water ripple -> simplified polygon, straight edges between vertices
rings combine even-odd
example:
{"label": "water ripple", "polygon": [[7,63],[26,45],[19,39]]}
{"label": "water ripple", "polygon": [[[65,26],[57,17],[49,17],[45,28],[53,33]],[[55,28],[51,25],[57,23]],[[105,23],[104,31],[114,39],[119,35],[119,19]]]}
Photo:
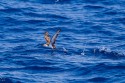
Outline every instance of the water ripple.
{"label": "water ripple", "polygon": [[[0,31],[0,67],[1,65],[0,71],[1,75],[0,76],[0,83],[52,83],[50,82],[59,83],[70,83],[68,82],[74,83],[79,82],[77,83],[99,82],[106,82],[111,83],[118,82],[124,82],[125,72],[125,68],[124,64],[125,54],[124,50],[125,46],[125,30],[124,26],[125,22],[124,18],[125,12],[124,3],[125,1],[121,0],[103,0],[99,1],[95,0],[26,0],[28,1],[22,0],[12,0],[8,1],[2,0],[0,2],[0,26],[1,24]],[[57,50],[52,50],[50,46],[48,48],[41,46],[46,42],[43,35],[45,31],[49,32],[51,38],[59,28],[62,30],[57,39],[56,44]]]}

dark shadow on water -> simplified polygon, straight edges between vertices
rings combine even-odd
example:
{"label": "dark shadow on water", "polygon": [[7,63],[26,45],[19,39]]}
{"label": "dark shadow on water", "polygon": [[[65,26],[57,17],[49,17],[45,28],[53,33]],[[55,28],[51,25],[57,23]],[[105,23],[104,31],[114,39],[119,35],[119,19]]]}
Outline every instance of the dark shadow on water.
{"label": "dark shadow on water", "polygon": [[15,82],[9,78],[5,77],[6,78],[0,78],[0,83],[21,83],[23,82],[17,81]]}

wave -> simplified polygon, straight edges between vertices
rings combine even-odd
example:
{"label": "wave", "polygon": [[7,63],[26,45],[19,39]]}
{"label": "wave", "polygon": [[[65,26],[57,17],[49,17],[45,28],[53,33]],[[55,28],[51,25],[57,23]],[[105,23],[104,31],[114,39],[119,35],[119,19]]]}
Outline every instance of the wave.
{"label": "wave", "polygon": [[[14,81],[9,78],[0,78],[0,83],[14,83],[12,82]],[[21,83],[20,81],[19,83]]]}
{"label": "wave", "polygon": [[50,1],[44,0],[26,0],[28,1],[23,0],[19,0],[19,1],[28,2],[36,3],[45,4],[56,4],[54,3],[59,4],[66,4],[71,2],[71,0],[48,0]]}
{"label": "wave", "polygon": [[[48,72],[58,72],[62,70],[61,68],[58,68],[58,67],[57,68],[56,67],[48,67],[48,66],[45,66],[45,67],[40,67],[40,66],[28,66],[22,69],[24,69],[27,70],[28,69],[28,70],[35,70],[39,72],[41,71],[44,71],[45,72],[45,71],[48,71]],[[38,70],[39,70],[39,71]]]}
{"label": "wave", "polygon": [[95,78],[88,79],[88,81],[93,82],[104,82],[108,80],[110,78],[102,77],[93,77]]}
{"label": "wave", "polygon": [[89,10],[93,9],[91,10],[100,10],[105,9],[105,7],[97,5],[85,5],[84,8]]}
{"label": "wave", "polygon": [[[124,25],[125,24],[124,19],[125,14],[124,11],[124,5],[123,0],[103,0],[99,1],[95,0],[13,0],[9,1],[1,0],[0,3],[0,46],[0,63],[1,69],[0,67],[1,78],[6,80],[3,82],[0,79],[0,83],[12,83],[16,83],[15,80],[19,83],[22,83],[19,81],[23,81],[26,83],[30,83],[34,81],[33,83],[38,83],[42,81],[43,83],[47,82],[53,82],[58,83],[58,81],[75,83],[76,82],[81,83],[86,82],[84,83],[93,82],[113,82],[117,80],[118,83],[124,81],[124,72],[123,74],[125,68],[124,63],[125,55],[124,50],[125,46]],[[51,38],[57,29],[61,29],[61,32],[58,37],[56,43],[57,49],[55,50],[48,48],[42,46],[42,44],[46,42],[44,38],[44,31],[49,31]]]}
{"label": "wave", "polygon": [[116,59],[125,59],[125,55],[124,54],[117,51],[111,51],[110,49],[106,48],[102,47],[104,48],[101,48],[93,49],[93,54],[94,52],[95,56],[99,56],[103,58]]}
{"label": "wave", "polygon": [[22,12],[22,9],[20,8],[7,8],[3,9],[0,9],[0,12],[9,13],[10,13]]}

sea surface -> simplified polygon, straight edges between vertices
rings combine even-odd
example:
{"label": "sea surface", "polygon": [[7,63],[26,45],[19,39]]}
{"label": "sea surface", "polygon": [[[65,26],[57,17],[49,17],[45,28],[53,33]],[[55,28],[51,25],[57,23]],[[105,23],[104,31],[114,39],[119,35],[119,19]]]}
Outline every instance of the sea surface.
{"label": "sea surface", "polygon": [[[125,0],[0,0],[0,83],[125,83]],[[51,37],[53,36],[58,29],[62,30],[61,31],[56,41],[56,49],[54,50],[49,47],[43,47],[42,45],[46,42],[44,38],[44,32],[48,31]]]}

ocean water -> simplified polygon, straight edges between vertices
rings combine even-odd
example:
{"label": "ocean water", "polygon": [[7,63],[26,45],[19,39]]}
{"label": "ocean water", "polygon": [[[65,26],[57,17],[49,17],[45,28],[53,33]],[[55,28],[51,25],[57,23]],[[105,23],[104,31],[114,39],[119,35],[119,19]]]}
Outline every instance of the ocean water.
{"label": "ocean water", "polygon": [[[0,83],[125,83],[125,0],[56,0],[0,0]],[[42,46],[45,42],[43,33],[46,31],[49,31],[51,38],[58,29],[62,29],[57,39],[56,44],[57,50],[52,50],[51,48],[47,48]]]}

